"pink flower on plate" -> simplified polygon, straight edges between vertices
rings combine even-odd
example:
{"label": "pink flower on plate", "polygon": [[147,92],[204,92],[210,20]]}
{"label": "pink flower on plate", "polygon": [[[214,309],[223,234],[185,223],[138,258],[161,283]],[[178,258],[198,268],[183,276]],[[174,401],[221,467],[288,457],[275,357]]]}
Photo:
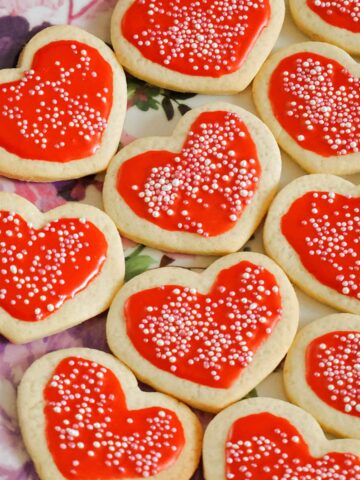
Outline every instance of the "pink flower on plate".
{"label": "pink flower on plate", "polygon": [[38,358],[49,352],[65,348],[85,346],[91,348],[106,350],[105,327],[105,315],[97,317],[64,332],[23,345],[14,345],[0,337],[0,446],[0,480],[38,480],[37,476],[23,444],[16,411],[16,389],[25,370]]}
{"label": "pink flower on plate", "polygon": [[127,238],[122,236],[121,239],[122,239],[122,243],[124,251],[133,250],[138,246],[138,244]]}
{"label": "pink flower on plate", "polygon": [[28,455],[23,444],[17,418],[16,405],[16,388],[9,380],[2,378],[0,385],[1,390],[0,403],[0,437],[1,441],[0,460],[0,478],[4,480],[36,478],[36,474],[32,471],[32,466]]}
{"label": "pink flower on plate", "polygon": [[6,14],[19,15],[23,15],[27,13],[31,9],[38,7],[45,7],[55,11],[65,4],[65,3],[69,3],[68,0],[0,0],[0,12]]}
{"label": "pink flower on plate", "polygon": [[123,130],[121,137],[121,144],[124,146],[128,145],[130,143],[135,140],[136,140],[136,137],[130,134]]}
{"label": "pink flower on plate", "polygon": [[37,183],[16,181],[0,177],[0,191],[15,193],[35,204],[41,211],[47,211],[65,203],[65,199],[58,195],[55,185],[50,183]]}
{"label": "pink flower on plate", "polygon": [[52,24],[75,24],[85,29],[107,41],[109,40],[109,33],[110,29],[109,25],[112,12],[117,0],[0,0],[0,16],[12,15],[25,17],[28,21],[31,27],[38,25],[44,22],[48,22]]}
{"label": "pink flower on plate", "polygon": [[117,0],[92,0],[88,1],[78,0],[69,0],[69,16],[71,20],[75,20],[87,14],[90,16],[95,16],[99,13],[111,11],[116,4]]}
{"label": "pink flower on plate", "polygon": [[21,438],[21,434],[18,422],[16,407],[16,392],[17,386],[24,372],[33,361],[49,351],[70,346],[82,346],[81,340],[66,332],[46,339],[42,339],[26,345],[15,345],[5,342],[0,342],[0,389],[1,393],[0,398],[0,478],[6,480],[18,479],[21,480],[37,478]]}
{"label": "pink flower on plate", "polygon": [[50,183],[38,184],[34,183],[16,182],[15,185],[15,193],[27,199],[33,203],[42,211],[47,211],[65,203],[65,200],[57,195],[57,191],[54,185]]}
{"label": "pink flower on plate", "polygon": [[69,10],[68,23],[75,24],[89,31],[106,41],[110,41],[110,20],[112,12],[117,0],[94,0],[90,1],[78,0],[69,0]]}

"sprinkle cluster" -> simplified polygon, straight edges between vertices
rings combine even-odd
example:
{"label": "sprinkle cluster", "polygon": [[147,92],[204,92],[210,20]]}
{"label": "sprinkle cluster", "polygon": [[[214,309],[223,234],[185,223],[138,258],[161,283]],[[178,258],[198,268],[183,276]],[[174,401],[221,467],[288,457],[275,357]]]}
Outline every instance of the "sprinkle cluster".
{"label": "sprinkle cluster", "polygon": [[[245,42],[247,47],[251,46],[267,21],[269,13],[268,1],[264,0],[193,0],[185,2],[181,0],[138,0],[136,5],[141,6],[141,10],[135,10],[138,14],[142,13],[143,21],[138,23],[139,27],[128,31],[127,23],[135,22],[133,16],[135,11],[130,9],[122,27],[127,38],[142,52],[151,57],[156,53],[156,61],[165,67],[192,75],[218,76],[232,72],[238,68],[242,59],[239,53],[246,54]],[[255,37],[248,40],[247,36]]]}
{"label": "sprinkle cluster", "polygon": [[106,479],[111,472],[114,478],[124,478],[135,477],[147,478],[158,473],[161,465],[167,455],[175,456],[179,449],[174,439],[179,433],[175,415],[170,411],[156,407],[145,410],[127,410],[119,382],[111,371],[98,363],[75,357],[69,357],[63,361],[51,377],[45,390],[46,402],[45,411],[47,419],[47,440],[59,468],[66,478],[100,478],[102,473],[106,472]]}
{"label": "sprinkle cluster", "polygon": [[257,159],[245,157],[242,152],[233,149],[239,140],[252,142],[247,129],[236,114],[229,112],[218,112],[223,114],[224,118],[217,121],[205,121],[200,124],[197,129],[191,129],[188,133],[188,137],[180,153],[174,156],[174,160],[161,166],[154,166],[143,185],[133,184],[131,188],[142,201],[152,219],[158,223],[161,218],[174,217],[176,221],[176,228],[181,231],[194,233],[207,237],[211,234],[206,230],[206,223],[199,218],[210,215],[213,202],[219,203],[219,220],[225,215],[225,220],[230,224],[236,222],[246,206],[251,203],[259,178],[260,171]]}
{"label": "sprinkle cluster", "polygon": [[[160,287],[157,292],[149,290],[147,296],[131,296],[126,309],[131,340],[141,353],[152,360],[161,368],[169,371],[183,378],[189,378],[196,382],[217,388],[228,387],[238,376],[240,371],[251,363],[258,347],[270,336],[281,314],[281,306],[279,289],[273,276],[262,267],[245,261],[226,271],[229,276],[233,274],[234,283],[229,285],[226,281],[226,277],[220,278],[210,293],[206,296],[199,293],[196,288],[180,287]],[[132,309],[136,302],[142,302],[146,313],[135,318]],[[131,329],[136,321],[138,321],[137,329]]]}
{"label": "sprinkle cluster", "polygon": [[[75,149],[75,158],[79,158],[92,154],[97,148],[102,135],[107,126],[107,119],[111,102],[112,94],[106,80],[109,67],[96,51],[96,62],[101,60],[104,64],[103,78],[101,80],[94,58],[94,53],[89,53],[90,48],[83,44],[62,41],[42,47],[49,50],[47,54],[41,50],[36,54],[32,68],[26,71],[19,81],[3,84],[0,88],[0,117],[5,128],[10,128],[16,132],[16,142],[22,142],[27,148],[26,152],[19,151],[20,146],[4,138],[5,146],[9,151],[35,159],[64,161],[61,156],[65,153],[71,155],[68,151],[69,148]],[[38,58],[44,60],[44,54],[47,62],[46,68]],[[53,53],[51,48],[57,49]]]}
{"label": "sprinkle cluster", "polygon": [[360,31],[360,5],[359,0],[308,0],[308,2],[312,8],[316,9],[316,11],[320,12],[324,15],[329,16],[335,16],[339,15],[345,18],[353,24],[350,30]]}
{"label": "sprinkle cluster", "polygon": [[256,435],[250,433],[254,425],[248,425],[250,432],[244,431],[241,439],[229,438],[226,445],[227,480],[247,479],[276,480],[360,480],[360,465],[356,457],[350,454],[344,454],[330,453],[321,457],[312,457],[309,453],[308,449],[302,438],[291,424],[287,422],[277,427],[276,419],[270,432],[261,433],[261,416],[266,414],[252,415],[253,418],[260,417]]}
{"label": "sprinkle cluster", "polygon": [[301,144],[307,141],[307,136],[315,129],[328,146],[333,155],[345,155],[360,152],[360,118],[359,114],[360,96],[360,80],[354,77],[343,68],[342,74],[345,80],[339,85],[336,79],[338,65],[334,62],[325,58],[321,61],[310,56],[305,59],[300,57],[295,60],[296,66],[291,72],[284,70],[282,76],[283,88],[286,93],[291,94],[292,101],[286,105],[286,113],[292,120],[296,120],[299,125],[304,125],[304,133],[299,134],[295,139]]}
{"label": "sprinkle cluster", "polygon": [[[332,192],[315,192],[312,194],[313,200],[311,203],[310,218],[301,221],[302,225],[311,227],[311,234],[305,237],[305,243],[308,250],[308,255],[315,257],[325,263],[323,269],[330,269],[336,273],[335,282],[340,293],[360,299],[360,207],[355,204],[350,205],[346,203],[341,204],[335,203],[339,196]],[[325,211],[323,206],[327,203],[331,207]]]}
{"label": "sprinkle cluster", "polygon": [[321,384],[321,391],[314,390],[316,394],[320,394],[322,398],[334,408],[352,415],[360,416],[360,332],[333,332],[317,339],[309,345],[308,350],[311,356],[311,361],[316,361],[315,365],[307,365],[308,375],[314,376],[317,385]]}
{"label": "sprinkle cluster", "polygon": [[[0,305],[14,317],[26,321],[37,321],[43,319],[56,310],[68,299],[84,288],[99,271],[105,259],[106,249],[106,241],[102,233],[92,224],[85,219],[65,219],[53,221],[41,229],[35,229],[16,213],[0,211]],[[95,244],[90,240],[95,240],[98,244],[98,250],[94,250]]]}

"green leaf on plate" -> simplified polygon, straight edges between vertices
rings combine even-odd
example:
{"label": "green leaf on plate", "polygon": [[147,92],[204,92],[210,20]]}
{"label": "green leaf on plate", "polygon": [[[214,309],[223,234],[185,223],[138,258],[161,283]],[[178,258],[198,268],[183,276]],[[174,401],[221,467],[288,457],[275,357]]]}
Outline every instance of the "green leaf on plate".
{"label": "green leaf on plate", "polygon": [[196,96],[196,93],[185,92],[181,92],[167,91],[169,96],[173,99],[184,100],[192,98]]}
{"label": "green leaf on plate", "polygon": [[159,106],[160,103],[154,98],[148,97],[147,99],[143,99],[135,98],[134,102],[137,108],[138,108],[143,111],[147,111],[150,109],[158,110]]}
{"label": "green leaf on plate", "polygon": [[246,395],[241,399],[247,399],[251,398],[258,397],[257,391],[255,387],[254,389],[253,389]]}
{"label": "green leaf on plate", "polygon": [[187,112],[191,110],[191,107],[187,106],[189,105],[183,104],[179,104],[178,107],[178,109],[181,115],[185,115]]}
{"label": "green leaf on plate", "polygon": [[154,259],[148,255],[137,255],[135,256],[130,256],[125,259],[125,265],[126,269],[125,272],[125,281],[127,281],[149,269],[149,268],[157,262]]}
{"label": "green leaf on plate", "polygon": [[168,121],[172,120],[172,119],[174,116],[174,109],[171,101],[169,97],[164,97],[161,103],[166,116]]}

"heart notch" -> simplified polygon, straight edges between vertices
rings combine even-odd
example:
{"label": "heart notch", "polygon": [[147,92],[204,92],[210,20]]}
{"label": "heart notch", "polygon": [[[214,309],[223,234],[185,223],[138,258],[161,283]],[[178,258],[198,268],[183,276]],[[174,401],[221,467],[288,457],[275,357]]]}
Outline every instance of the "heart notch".
{"label": "heart notch", "polygon": [[141,380],[159,390],[176,397],[195,407],[212,412],[216,412],[245,395],[273,370],[284,356],[295,335],[298,321],[298,306],[295,294],[285,275],[272,261],[263,255],[252,253],[240,253],[222,257],[200,275],[180,268],[164,268],[139,275],[126,284],[115,298],[110,309],[107,322],[107,339],[112,352],[130,367]]}
{"label": "heart notch", "polygon": [[237,251],[247,240],[257,227],[275,193],[281,172],[281,157],[276,142],[266,127],[253,115],[237,106],[224,103],[215,103],[188,112],[180,121],[171,137],[152,137],[136,140],[121,150],[112,161],[106,175],[103,194],[105,209],[125,236],[141,243],[168,251],[214,255]]}
{"label": "heart notch", "polygon": [[83,348],[76,348],[49,353],[35,362],[26,372],[19,387],[18,396],[19,419],[24,440],[41,480],[80,479],[138,479],[150,477],[161,480],[189,480],[198,463],[201,449],[202,431],[199,421],[189,408],[162,394],[141,392],[132,373],[112,356],[100,351]]}
{"label": "heart notch", "polygon": [[121,64],[132,74],[155,85],[174,90],[200,93],[225,94],[236,93],[246,88],[272,49],[280,32],[284,20],[285,8],[283,0],[222,0],[218,1],[206,0],[199,2],[195,0],[160,0],[155,3],[150,0],[119,0],[116,6],[112,18],[111,33],[112,43]]}
{"label": "heart notch", "polygon": [[77,178],[104,170],[118,147],[126,108],[126,84],[124,72],[112,52],[106,44],[94,36],[78,28],[71,26],[53,26],[43,30],[33,37],[25,47],[21,55],[18,68],[0,70],[0,173],[9,177],[22,180],[45,181],[63,180]]}
{"label": "heart notch", "polygon": [[301,480],[310,479],[323,480],[340,478],[344,480],[354,480],[359,478],[360,464],[360,440],[336,440],[328,441],[317,422],[303,410],[286,402],[269,398],[254,398],[239,402],[228,408],[215,417],[209,425],[204,436],[203,455],[205,480],[241,480],[248,477],[254,480],[268,480],[288,478]]}
{"label": "heart notch", "polygon": [[122,284],[124,277],[124,261],[121,241],[115,226],[107,215],[95,207],[74,203],[68,203],[43,214],[31,203],[19,196],[8,193],[0,193],[0,250],[2,261],[0,272],[0,332],[10,340],[16,343],[24,343],[56,333],[78,324],[106,310],[115,294]]}
{"label": "heart notch", "polygon": [[339,177],[319,174],[300,177],[289,184],[278,194],[271,206],[265,223],[264,234],[265,249],[269,254],[307,294],[337,309],[356,314],[360,314],[360,251],[359,246],[360,224],[359,218],[360,208],[359,187]]}

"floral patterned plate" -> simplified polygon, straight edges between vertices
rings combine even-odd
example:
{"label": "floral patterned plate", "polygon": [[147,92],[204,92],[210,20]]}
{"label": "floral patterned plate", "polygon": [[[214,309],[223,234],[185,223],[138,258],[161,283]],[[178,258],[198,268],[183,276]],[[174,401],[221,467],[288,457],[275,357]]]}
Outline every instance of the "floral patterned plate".
{"label": "floral patterned plate", "polygon": [[[16,411],[16,389],[24,371],[37,358],[48,352],[62,348],[86,346],[108,351],[105,336],[105,315],[101,315],[65,332],[25,345],[13,345],[0,337],[0,480],[36,480],[38,477],[23,445],[18,425]],[[13,67],[16,63],[19,52],[24,44],[41,29],[52,24],[74,23],[109,42],[109,20],[116,0],[0,0],[0,68]],[[132,77],[128,77],[128,110],[122,140],[122,146],[136,138],[149,135],[170,135],[179,117],[190,109],[216,99],[189,93],[178,93],[149,85]],[[0,177],[0,190],[17,193],[36,204],[44,212],[70,200],[93,204],[101,208],[101,191],[103,179],[101,175],[93,175],[82,179],[43,184],[19,182]],[[126,259],[126,280],[146,270],[169,265],[201,270],[213,262],[215,258],[165,253],[123,239]],[[250,396],[265,395],[277,398],[284,398],[281,365],[250,394]],[[301,325],[333,311],[297,290],[301,307]],[[296,29],[288,13],[276,48],[307,39]],[[283,168],[282,185],[305,173],[283,153]],[[221,98],[255,112],[249,89],[238,95]],[[243,249],[263,252],[261,226]],[[205,426],[211,415],[198,412]],[[204,479],[200,468],[192,478],[198,480]],[[356,183],[360,182],[360,175],[350,178]]]}

